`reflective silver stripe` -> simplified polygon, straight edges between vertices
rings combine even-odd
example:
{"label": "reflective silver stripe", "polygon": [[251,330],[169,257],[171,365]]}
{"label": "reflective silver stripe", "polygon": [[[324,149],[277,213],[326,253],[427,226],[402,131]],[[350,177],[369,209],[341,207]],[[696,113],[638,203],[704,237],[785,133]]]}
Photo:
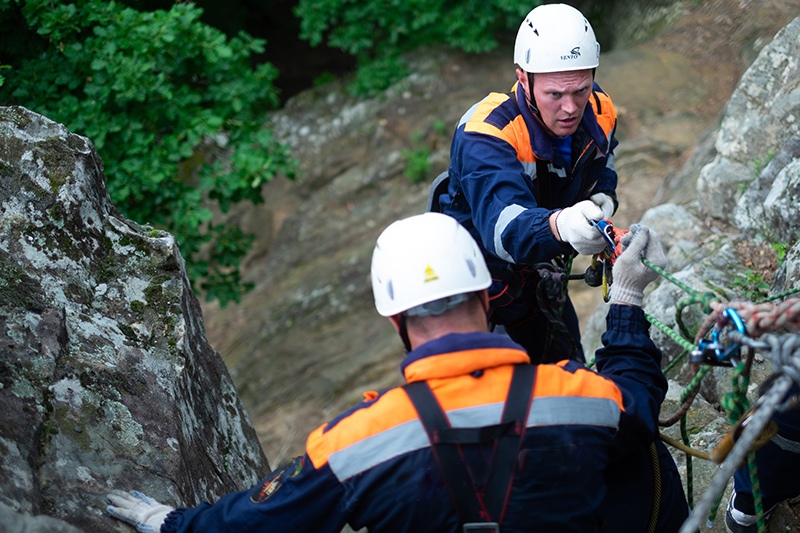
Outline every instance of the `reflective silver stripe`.
{"label": "reflective silver stripe", "polygon": [[[353,444],[330,455],[328,461],[331,469],[338,479],[342,481],[376,466],[397,456],[429,447],[429,439],[420,420],[416,419],[399,425]],[[479,427],[498,424],[501,418],[504,402],[448,411],[447,415],[452,427]]]}
{"label": "reflective silver stripe", "polygon": [[552,163],[548,163],[548,170],[555,175],[560,178],[563,179],[567,178],[567,174],[565,169],[560,167],[554,166]]}
{"label": "reflective silver stripe", "polygon": [[534,162],[521,162],[523,166],[523,170],[526,175],[531,179],[531,181],[535,180],[537,176],[537,168],[535,160]]}
{"label": "reflective silver stripe", "polygon": [[615,156],[612,154],[608,154],[608,159],[606,164],[606,168],[608,168],[614,171],[615,171]]}
{"label": "reflective silver stripe", "polygon": [[617,404],[612,399],[584,397],[564,397],[554,396],[548,397],[535,398],[528,417],[527,426],[532,427],[558,425],[567,425],[571,424],[601,426],[617,428],[621,412]]}
{"label": "reflective silver stripe", "polygon": [[777,434],[773,437],[772,441],[782,449],[785,451],[793,453],[800,453],[800,442],[790,440]]}
{"label": "reflective silver stripe", "polygon": [[334,475],[341,481],[345,480],[400,455],[425,448],[429,446],[429,440],[420,420],[416,419],[399,425],[375,435],[359,441],[348,447],[333,453],[329,456],[328,461]]}
{"label": "reflective silver stripe", "polygon": [[[355,443],[330,455],[328,461],[332,471],[339,480],[343,481],[401,455],[429,447],[429,440],[421,422],[416,419],[399,425]],[[598,398],[566,397],[542,397],[534,399],[527,421],[527,427],[540,427],[558,425],[585,425],[618,428],[620,410],[612,399]],[[495,403],[474,407],[448,411],[447,416],[453,428],[481,427],[500,423],[504,403]]]}
{"label": "reflective silver stripe", "polygon": [[514,259],[505,249],[502,243],[502,234],[506,227],[511,223],[523,212],[528,209],[516,204],[512,204],[503,209],[498,218],[494,230],[494,249],[495,255],[504,260],[511,263],[517,263]]}
{"label": "reflective silver stripe", "polygon": [[463,125],[469,121],[472,117],[480,104],[486,99],[484,99],[476,103],[466,111],[459,121],[458,126],[459,127]]}

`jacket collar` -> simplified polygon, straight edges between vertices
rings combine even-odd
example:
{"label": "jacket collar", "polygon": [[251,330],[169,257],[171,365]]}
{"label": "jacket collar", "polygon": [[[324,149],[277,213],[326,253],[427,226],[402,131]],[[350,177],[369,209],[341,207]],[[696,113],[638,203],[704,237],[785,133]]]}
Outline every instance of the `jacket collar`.
{"label": "jacket collar", "polygon": [[453,377],[472,373],[494,367],[512,364],[530,363],[530,358],[523,348],[507,337],[492,333],[467,333],[449,334],[424,344],[408,353],[402,362],[401,369],[407,382]]}

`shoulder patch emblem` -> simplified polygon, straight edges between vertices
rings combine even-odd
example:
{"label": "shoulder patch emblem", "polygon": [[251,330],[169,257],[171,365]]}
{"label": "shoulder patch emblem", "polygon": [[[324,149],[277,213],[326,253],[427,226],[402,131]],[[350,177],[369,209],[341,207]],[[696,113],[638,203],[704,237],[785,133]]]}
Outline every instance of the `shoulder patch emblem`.
{"label": "shoulder patch emblem", "polygon": [[253,491],[250,497],[251,502],[258,504],[267,500],[277,492],[284,484],[285,480],[295,477],[300,474],[304,466],[304,457],[298,457],[293,461],[284,465],[275,471],[258,486]]}

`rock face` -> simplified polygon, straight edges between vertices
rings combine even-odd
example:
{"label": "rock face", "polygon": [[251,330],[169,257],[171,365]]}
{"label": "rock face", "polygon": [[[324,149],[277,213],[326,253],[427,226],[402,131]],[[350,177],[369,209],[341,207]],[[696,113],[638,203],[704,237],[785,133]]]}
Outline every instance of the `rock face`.
{"label": "rock face", "polygon": [[170,234],[126,221],[110,204],[99,157],[90,141],[39,115],[19,107],[0,107],[0,334],[0,500],[3,524],[27,524],[25,531],[72,531],[66,523],[57,528],[54,520],[37,518],[26,521],[26,515],[48,515],[86,531],[130,531],[125,525],[106,516],[104,496],[110,488],[139,489],[170,505],[192,505],[253,484],[270,469],[221,357],[207,343],[200,307],[190,287],[176,241]]}

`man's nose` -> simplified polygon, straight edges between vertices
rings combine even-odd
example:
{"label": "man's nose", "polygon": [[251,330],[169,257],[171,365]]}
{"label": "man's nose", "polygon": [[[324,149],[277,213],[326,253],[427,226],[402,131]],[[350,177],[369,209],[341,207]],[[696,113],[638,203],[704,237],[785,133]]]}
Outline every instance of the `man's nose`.
{"label": "man's nose", "polygon": [[571,114],[577,110],[578,106],[575,97],[567,96],[562,99],[562,108],[566,113]]}

